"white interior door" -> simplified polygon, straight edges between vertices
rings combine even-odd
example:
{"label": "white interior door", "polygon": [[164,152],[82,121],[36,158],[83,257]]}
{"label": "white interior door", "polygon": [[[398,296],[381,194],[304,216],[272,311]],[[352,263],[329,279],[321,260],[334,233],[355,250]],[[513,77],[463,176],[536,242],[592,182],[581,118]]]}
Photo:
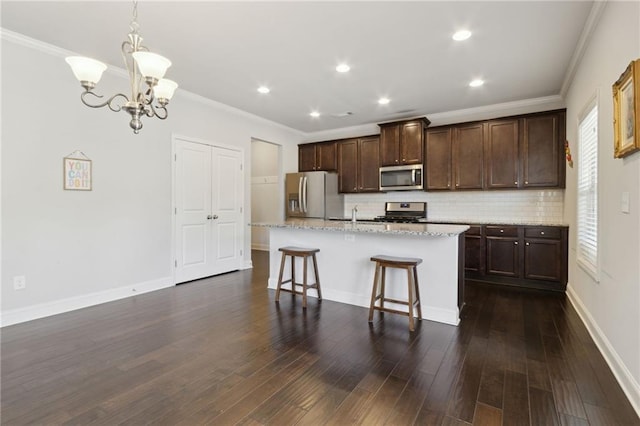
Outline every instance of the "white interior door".
{"label": "white interior door", "polygon": [[210,146],[205,144],[176,140],[175,147],[175,254],[176,284],[238,269],[242,267],[242,250],[244,237],[242,224],[243,212],[242,203],[244,199],[242,161],[242,152]]}
{"label": "white interior door", "polygon": [[243,235],[243,209],[242,205],[244,200],[242,156],[240,152],[233,150],[214,147],[212,153],[213,176],[212,181],[212,208],[214,219],[212,223],[213,230],[212,235],[212,240],[215,246],[214,252],[215,256],[216,273],[220,273],[238,269],[242,266],[244,236]]}

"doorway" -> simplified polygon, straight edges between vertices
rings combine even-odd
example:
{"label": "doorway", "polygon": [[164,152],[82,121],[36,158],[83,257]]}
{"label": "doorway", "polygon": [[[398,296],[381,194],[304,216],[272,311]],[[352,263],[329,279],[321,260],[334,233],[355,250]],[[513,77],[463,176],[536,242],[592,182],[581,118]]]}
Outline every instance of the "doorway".
{"label": "doorway", "polygon": [[[280,176],[281,164],[281,146],[252,138],[251,150],[251,223],[278,221],[282,219],[283,211],[283,186]],[[251,250],[269,250],[269,228],[251,227]]]}
{"label": "doorway", "polygon": [[219,146],[204,142],[175,137],[173,141],[174,159],[173,163],[174,239],[174,254],[175,282],[180,283],[235,270],[242,269],[244,236],[243,215],[244,186],[243,173],[243,153],[241,149]]}

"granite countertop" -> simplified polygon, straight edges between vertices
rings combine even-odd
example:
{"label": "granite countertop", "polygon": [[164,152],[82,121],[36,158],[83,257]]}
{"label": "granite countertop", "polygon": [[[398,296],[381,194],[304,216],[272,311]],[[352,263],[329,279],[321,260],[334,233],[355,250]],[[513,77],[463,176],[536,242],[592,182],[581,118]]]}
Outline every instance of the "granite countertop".
{"label": "granite countertop", "polygon": [[542,221],[528,220],[484,220],[472,219],[468,220],[458,219],[453,220],[439,219],[426,219],[426,223],[456,224],[479,225],[513,225],[536,226],[545,226],[568,227],[569,225],[565,223],[551,223]]}
{"label": "granite countertop", "polygon": [[339,232],[370,233],[421,236],[444,237],[452,237],[457,236],[469,229],[469,225],[441,224],[434,224],[430,223],[424,224],[384,223],[378,222],[348,222],[331,220],[315,219],[294,219],[280,222],[258,223],[250,223],[251,226],[274,228],[282,228],[316,230]]}
{"label": "granite countertop", "polygon": [[[514,225],[537,226],[548,226],[567,227],[570,226],[566,223],[538,221],[534,220],[517,220],[513,219],[499,220],[457,219],[435,219],[427,218],[419,220],[421,223],[432,224],[468,225]],[[374,218],[358,217],[358,222],[375,222]],[[350,218],[333,218],[333,217],[328,220],[337,221],[350,221]]]}

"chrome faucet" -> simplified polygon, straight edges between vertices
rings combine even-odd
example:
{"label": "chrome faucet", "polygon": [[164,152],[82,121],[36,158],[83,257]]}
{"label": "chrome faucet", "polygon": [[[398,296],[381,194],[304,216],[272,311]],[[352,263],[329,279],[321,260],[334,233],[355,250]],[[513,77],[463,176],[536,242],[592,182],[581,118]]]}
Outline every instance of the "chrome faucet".
{"label": "chrome faucet", "polygon": [[357,220],[357,205],[355,205],[352,209],[351,220],[352,222],[356,222]]}

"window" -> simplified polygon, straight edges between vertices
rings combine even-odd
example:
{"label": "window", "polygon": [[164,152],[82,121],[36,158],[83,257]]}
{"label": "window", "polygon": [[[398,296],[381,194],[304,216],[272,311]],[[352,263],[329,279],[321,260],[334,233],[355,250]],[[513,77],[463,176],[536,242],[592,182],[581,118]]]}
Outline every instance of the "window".
{"label": "window", "polygon": [[579,121],[578,138],[579,149],[578,164],[577,195],[577,261],[594,279],[598,280],[598,199],[597,186],[598,164],[597,160],[598,146],[598,119],[597,104],[595,100],[588,105]]}

